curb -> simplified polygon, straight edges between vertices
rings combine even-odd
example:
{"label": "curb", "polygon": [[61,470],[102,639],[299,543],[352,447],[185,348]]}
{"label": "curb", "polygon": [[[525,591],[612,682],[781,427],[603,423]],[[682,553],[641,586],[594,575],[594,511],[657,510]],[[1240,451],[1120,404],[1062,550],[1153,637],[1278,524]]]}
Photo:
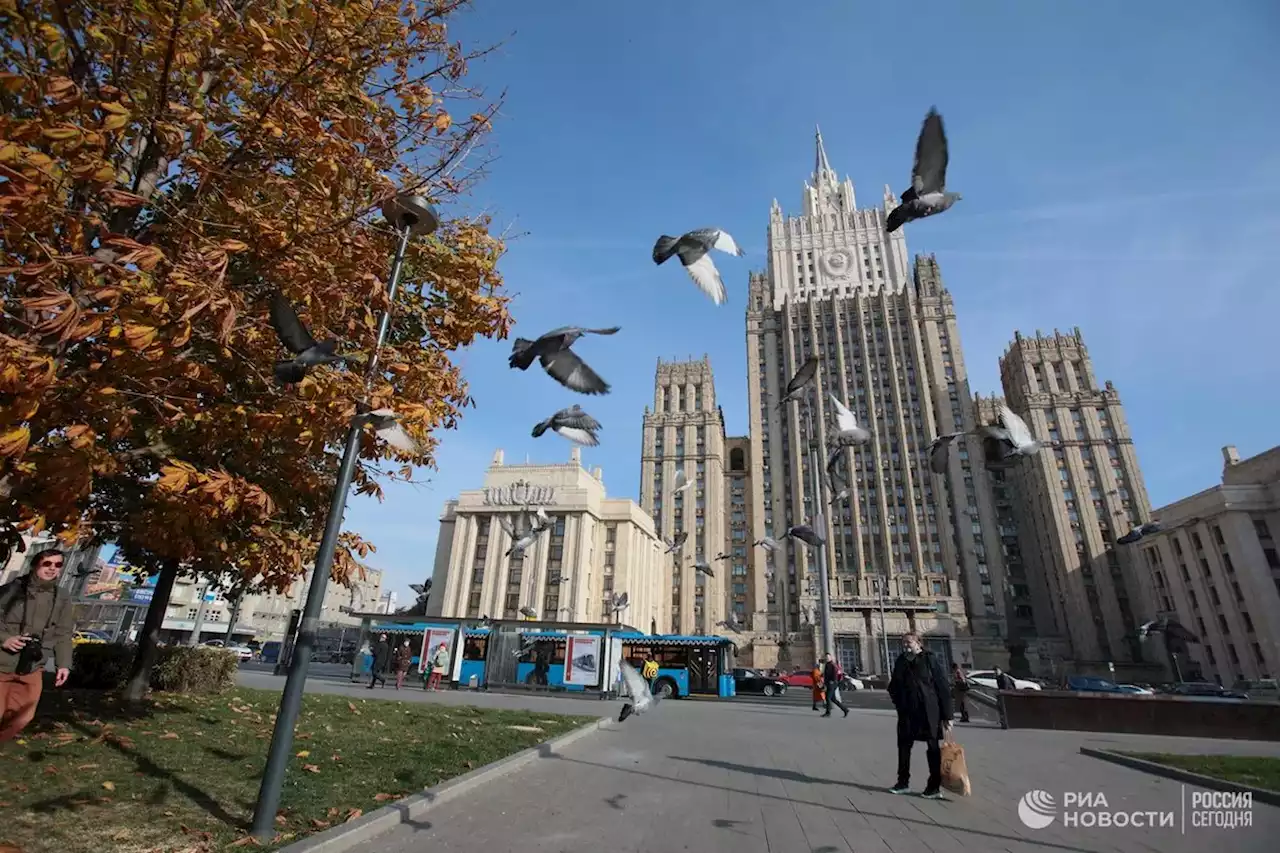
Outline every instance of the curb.
{"label": "curb", "polygon": [[402,824],[417,821],[429,810],[511,771],[515,770],[608,726],[615,718],[608,715],[543,743],[476,769],[366,814],[350,822],[310,836],[278,849],[278,853],[342,853],[392,830]]}
{"label": "curb", "polygon": [[1208,789],[1236,793],[1249,793],[1255,801],[1275,806],[1280,806],[1280,792],[1254,787],[1240,783],[1209,776],[1122,754],[1109,750],[1079,747],[1080,754],[1145,772]]}

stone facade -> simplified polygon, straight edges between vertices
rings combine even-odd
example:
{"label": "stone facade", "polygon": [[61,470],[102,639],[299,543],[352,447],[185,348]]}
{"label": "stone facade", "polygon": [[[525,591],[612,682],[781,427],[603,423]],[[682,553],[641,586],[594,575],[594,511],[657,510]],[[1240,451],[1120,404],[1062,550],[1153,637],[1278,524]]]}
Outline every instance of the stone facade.
{"label": "stone facade", "polygon": [[[522,608],[532,608],[540,620],[594,623],[614,620],[607,603],[615,593],[627,592],[630,603],[620,620],[646,631],[669,624],[671,570],[650,516],[631,500],[607,497],[600,468],[589,472],[582,467],[580,451],[575,447],[567,464],[505,464],[503,451],[496,452],[480,489],[463,492],[444,507],[436,553],[428,615],[461,618],[520,618]],[[512,541],[499,524],[499,515],[510,516],[525,508],[542,508],[554,523],[522,556],[507,557]]]}
{"label": "stone facade", "polygon": [[[1224,467],[1221,484],[1153,511],[1164,530],[1135,544],[1154,587],[1159,615],[1174,618],[1202,640],[1181,650],[1183,660],[1166,659],[1160,637],[1149,640],[1151,658],[1169,665],[1171,676],[1191,680],[1198,675],[1230,687],[1239,681],[1275,678],[1280,674],[1280,446],[1242,461],[1235,446],[1223,447]],[[1176,645],[1169,650],[1179,655]]]}

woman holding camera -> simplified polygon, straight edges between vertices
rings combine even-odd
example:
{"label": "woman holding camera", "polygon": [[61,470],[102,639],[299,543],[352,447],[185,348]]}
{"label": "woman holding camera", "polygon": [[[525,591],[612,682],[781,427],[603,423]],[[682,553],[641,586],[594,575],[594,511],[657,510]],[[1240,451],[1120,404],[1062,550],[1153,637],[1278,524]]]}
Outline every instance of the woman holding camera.
{"label": "woman holding camera", "polygon": [[64,566],[65,556],[57,549],[47,549],[34,555],[32,572],[0,587],[0,744],[14,739],[34,718],[43,686],[44,663],[49,650],[54,651],[57,667],[55,686],[62,686],[67,680],[71,663],[74,617],[72,596],[59,593],[58,580]]}

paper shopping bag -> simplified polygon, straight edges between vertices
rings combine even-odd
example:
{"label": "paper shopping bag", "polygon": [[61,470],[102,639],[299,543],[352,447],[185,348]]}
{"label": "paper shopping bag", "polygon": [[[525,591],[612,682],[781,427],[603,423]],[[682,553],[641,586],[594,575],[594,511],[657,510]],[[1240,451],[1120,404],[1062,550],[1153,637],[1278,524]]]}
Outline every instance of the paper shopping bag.
{"label": "paper shopping bag", "polygon": [[946,789],[962,796],[971,796],[971,784],[967,770],[964,748],[954,741],[952,735],[948,732],[945,740],[941,745],[941,766],[942,784]]}

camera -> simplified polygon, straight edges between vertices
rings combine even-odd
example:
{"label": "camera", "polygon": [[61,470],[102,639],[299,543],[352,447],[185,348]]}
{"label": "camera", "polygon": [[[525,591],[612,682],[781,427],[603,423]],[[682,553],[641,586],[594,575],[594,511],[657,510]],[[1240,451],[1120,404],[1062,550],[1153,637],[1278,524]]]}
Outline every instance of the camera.
{"label": "camera", "polygon": [[37,670],[43,662],[45,657],[41,636],[29,636],[27,642],[19,652],[15,668],[15,675],[27,675]]}

